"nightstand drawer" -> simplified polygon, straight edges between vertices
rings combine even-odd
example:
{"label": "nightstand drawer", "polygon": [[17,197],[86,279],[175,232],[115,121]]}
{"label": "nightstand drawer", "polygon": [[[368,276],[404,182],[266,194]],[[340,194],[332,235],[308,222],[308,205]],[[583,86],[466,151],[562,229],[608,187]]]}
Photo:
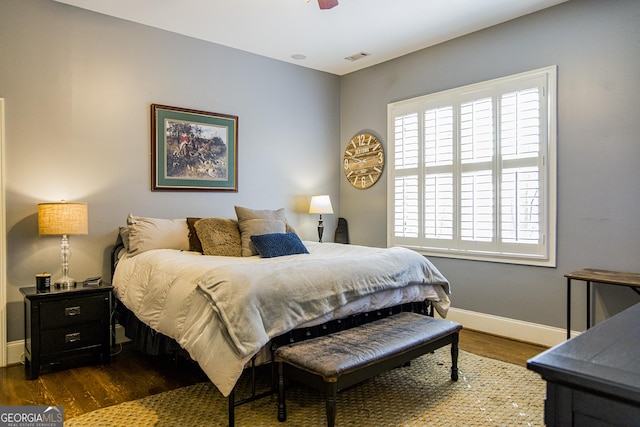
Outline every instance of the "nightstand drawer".
{"label": "nightstand drawer", "polygon": [[80,325],[72,326],[54,330],[43,331],[40,338],[41,340],[42,355],[52,354],[72,350],[100,345],[104,341],[105,325],[100,323],[89,323]]}
{"label": "nightstand drawer", "polygon": [[44,330],[57,328],[91,322],[95,322],[104,319],[106,306],[105,298],[101,295],[93,295],[95,296],[72,298],[57,301],[43,302],[40,304],[41,316],[41,328]]}

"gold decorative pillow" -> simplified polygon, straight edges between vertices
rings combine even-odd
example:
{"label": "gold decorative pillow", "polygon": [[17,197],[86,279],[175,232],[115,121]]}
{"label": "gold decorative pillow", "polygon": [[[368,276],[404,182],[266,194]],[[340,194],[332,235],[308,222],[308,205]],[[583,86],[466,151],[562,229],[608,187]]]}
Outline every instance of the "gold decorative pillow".
{"label": "gold decorative pillow", "polygon": [[242,255],[240,233],[237,221],[233,219],[213,218],[204,218],[195,222],[194,225],[198,238],[201,244],[204,255],[225,256],[239,257]]}

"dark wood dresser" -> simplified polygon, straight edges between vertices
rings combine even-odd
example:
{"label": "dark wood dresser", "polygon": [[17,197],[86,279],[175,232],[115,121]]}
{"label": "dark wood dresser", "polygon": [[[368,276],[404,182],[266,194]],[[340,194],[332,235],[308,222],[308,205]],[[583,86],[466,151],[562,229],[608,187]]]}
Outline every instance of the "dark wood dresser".
{"label": "dark wood dresser", "polygon": [[103,363],[110,363],[110,319],[112,286],[84,287],[80,286],[66,290],[37,291],[35,287],[28,287],[19,289],[24,296],[25,324],[25,370],[27,379],[35,379],[39,376],[41,368],[62,368],[74,365],[90,357]]}
{"label": "dark wood dresser", "polygon": [[538,372],[547,383],[547,395],[545,403],[545,425],[550,426],[640,426],[640,304],[637,304],[597,325],[580,335],[534,357],[527,362],[528,369]]}

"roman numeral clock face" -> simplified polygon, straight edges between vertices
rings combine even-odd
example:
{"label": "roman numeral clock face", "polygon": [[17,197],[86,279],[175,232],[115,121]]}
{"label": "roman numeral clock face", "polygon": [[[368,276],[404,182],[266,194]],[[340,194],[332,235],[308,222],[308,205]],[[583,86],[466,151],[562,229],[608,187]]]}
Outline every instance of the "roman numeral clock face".
{"label": "roman numeral clock face", "polygon": [[384,151],[382,145],[376,136],[368,133],[359,133],[350,140],[344,152],[343,168],[347,179],[353,186],[359,189],[366,189],[374,185],[379,179],[383,171],[385,162]]}

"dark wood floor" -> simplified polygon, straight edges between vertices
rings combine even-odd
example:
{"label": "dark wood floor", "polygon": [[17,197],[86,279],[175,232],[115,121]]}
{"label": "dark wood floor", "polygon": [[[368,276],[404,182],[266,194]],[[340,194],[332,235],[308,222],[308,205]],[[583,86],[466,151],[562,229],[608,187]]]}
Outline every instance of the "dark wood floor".
{"label": "dark wood floor", "polygon": [[[175,360],[142,355],[129,346],[124,345],[119,354],[113,356],[111,365],[103,366],[85,366],[41,375],[35,380],[25,380],[24,366],[18,365],[0,369],[0,406],[29,405],[43,405],[64,406],[65,420],[90,411],[203,381],[208,379],[194,363],[182,360],[177,367]],[[527,360],[546,348],[463,329],[460,339],[460,348],[465,351],[519,365],[525,366]]]}

